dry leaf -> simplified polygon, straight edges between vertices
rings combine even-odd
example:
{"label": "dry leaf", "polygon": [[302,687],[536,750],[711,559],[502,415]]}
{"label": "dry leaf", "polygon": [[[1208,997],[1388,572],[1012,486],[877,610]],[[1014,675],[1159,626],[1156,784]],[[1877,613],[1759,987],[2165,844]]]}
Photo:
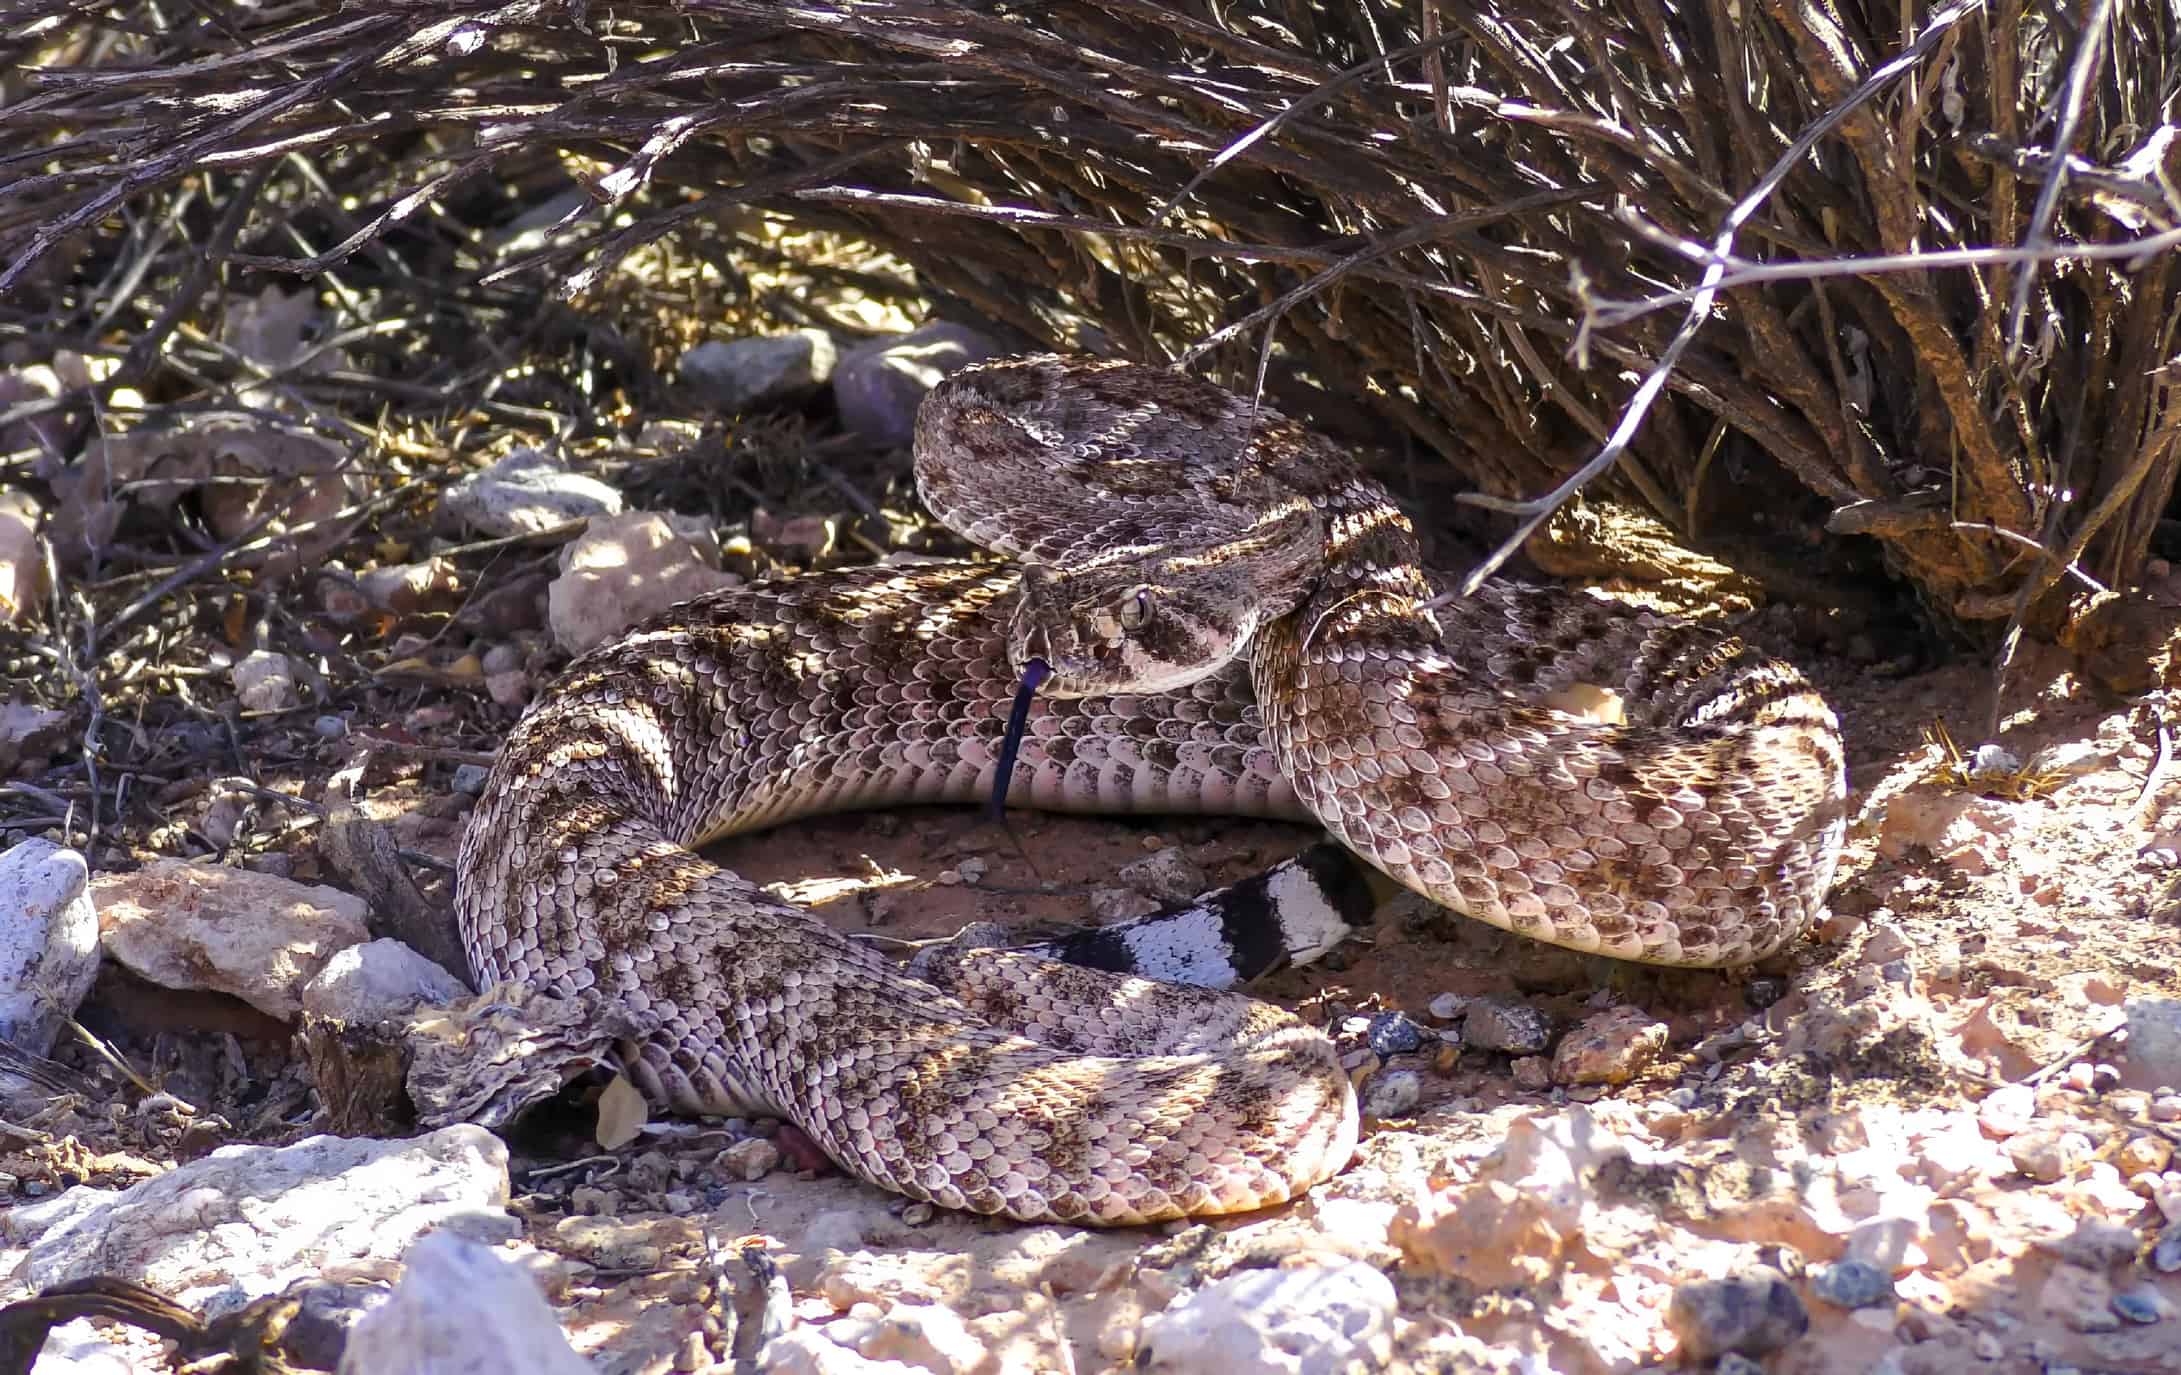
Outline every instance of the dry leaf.
{"label": "dry leaf", "polygon": [[603,1092],[598,1103],[599,1115],[594,1135],[599,1146],[606,1151],[617,1150],[634,1139],[648,1120],[648,1105],[642,1093],[625,1076],[616,1075]]}

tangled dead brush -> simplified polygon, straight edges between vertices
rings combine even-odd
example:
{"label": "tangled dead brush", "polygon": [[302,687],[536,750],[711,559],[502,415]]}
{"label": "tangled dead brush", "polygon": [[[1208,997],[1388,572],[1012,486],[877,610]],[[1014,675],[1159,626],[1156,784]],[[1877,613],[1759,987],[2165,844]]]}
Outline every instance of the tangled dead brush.
{"label": "tangled dead brush", "polygon": [[[200,250],[143,312],[125,382],[156,372],[160,339],[227,275],[284,270],[385,282],[435,266],[428,290],[484,291],[528,271],[572,294],[609,289],[620,258],[661,235],[714,233],[752,206],[867,239],[913,263],[923,283],[1045,344],[1195,360],[1244,385],[1260,374],[1278,402],[1352,436],[1409,439],[1453,470],[1417,485],[1522,498],[1545,491],[1608,440],[1647,377],[1665,385],[1609,480],[1687,538],[1767,576],[1840,576],[1866,535],[1940,622],[1972,633],[2022,615],[2049,633],[2078,585],[2127,583],[2145,560],[2176,477],[2176,89],[2181,87],[2181,11],[2172,0],[1871,4],[1864,0],[1020,0],[627,0],[611,6],[516,0],[81,5],[71,0],[4,0],[0,29],[0,318],[13,333],[113,328],[121,241],[165,231]],[[581,184],[572,229],[489,273],[462,255],[446,205],[485,186],[544,193]]]}

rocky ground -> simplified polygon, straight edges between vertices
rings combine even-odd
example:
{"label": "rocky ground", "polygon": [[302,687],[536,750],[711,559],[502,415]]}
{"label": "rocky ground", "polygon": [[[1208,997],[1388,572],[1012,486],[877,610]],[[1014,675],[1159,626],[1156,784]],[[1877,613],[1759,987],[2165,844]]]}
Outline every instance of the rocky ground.
{"label": "rocky ground", "polygon": [[[661,423],[611,453],[513,454],[418,508],[316,549],[297,535],[273,608],[235,584],[255,625],[208,593],[136,685],[103,676],[99,730],[183,700],[99,780],[81,768],[86,709],[64,689],[0,702],[0,847],[38,837],[84,846],[68,806],[127,771],[137,794],[93,848],[94,984],[42,1078],[16,1079],[0,1137],[0,1302],[96,1275],[139,1282],[215,1322],[270,1294],[243,1327],[299,1364],[376,1370],[448,1321],[521,1369],[871,1371],[1279,1370],[1941,1372],[2181,1371],[2181,980],[2174,969],[2181,883],[2164,699],[2114,696],[2059,650],[2028,648],[2009,670],[1995,739],[1973,738],[1994,682],[1988,663],[1886,669],[1812,648],[1807,619],[1781,606],[1755,613],[1747,632],[1805,665],[1837,707],[1849,740],[1855,816],[1830,919],[1789,955],[1751,974],[1667,973],[1568,955],[1400,898],[1365,938],[1260,988],[1339,1037],[1370,1115],[1355,1164],[1299,1203],[1255,1217],[1107,1233],[980,1221],[896,1199],[819,1167],[767,1123],[651,1120],[608,1095],[506,1142],[476,1127],[326,1138],[325,1062],[295,1049],[309,1018],[355,1023],[459,990],[384,933],[320,843],[343,799],[386,828],[431,911],[444,911],[446,868],[493,743],[565,657],[649,610],[714,586],[929,542],[881,481],[818,458],[792,476],[811,500],[719,522],[685,498],[703,430]],[[893,947],[990,919],[1029,929],[1113,919],[1261,868],[1313,839],[1304,828],[1213,819],[1111,820],[911,811],[819,819],[717,846],[717,857]],[[832,379],[837,413],[879,453],[914,397],[915,360],[975,353],[974,336],[918,337],[863,368],[809,334],[684,361],[723,414],[806,399]],[[222,1333],[169,1345],[105,1318],[58,1327],[36,1371],[155,1370]],[[21,850],[0,902],[65,927],[82,867]],[[42,527],[110,516],[81,490]],[[2181,579],[2158,564],[2148,602],[2181,606]],[[339,485],[290,453],[263,472]],[[34,580],[22,545],[0,547],[0,576]],[[1926,739],[1943,719],[1964,754]]]}

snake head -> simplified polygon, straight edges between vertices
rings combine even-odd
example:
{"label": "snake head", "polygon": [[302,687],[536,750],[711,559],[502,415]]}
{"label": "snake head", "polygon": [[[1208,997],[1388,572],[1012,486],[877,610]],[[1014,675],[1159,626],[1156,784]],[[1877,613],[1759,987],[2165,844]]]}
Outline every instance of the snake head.
{"label": "snake head", "polygon": [[1072,572],[1038,564],[1024,564],[1020,595],[1010,623],[1009,658],[1018,672],[1035,659],[1050,669],[1043,691],[1066,698],[1127,692],[1153,694],[1183,687],[1220,670],[1240,653],[1261,622],[1263,608],[1219,568],[1190,568],[1185,560],[1169,558]]}

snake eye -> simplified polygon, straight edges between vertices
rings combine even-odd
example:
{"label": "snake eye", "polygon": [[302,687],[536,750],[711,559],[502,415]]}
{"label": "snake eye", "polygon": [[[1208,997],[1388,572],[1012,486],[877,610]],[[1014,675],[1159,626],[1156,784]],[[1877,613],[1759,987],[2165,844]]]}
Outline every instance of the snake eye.
{"label": "snake eye", "polygon": [[1153,602],[1151,591],[1145,587],[1137,587],[1118,606],[1118,617],[1121,627],[1127,631],[1140,630],[1151,620]]}

